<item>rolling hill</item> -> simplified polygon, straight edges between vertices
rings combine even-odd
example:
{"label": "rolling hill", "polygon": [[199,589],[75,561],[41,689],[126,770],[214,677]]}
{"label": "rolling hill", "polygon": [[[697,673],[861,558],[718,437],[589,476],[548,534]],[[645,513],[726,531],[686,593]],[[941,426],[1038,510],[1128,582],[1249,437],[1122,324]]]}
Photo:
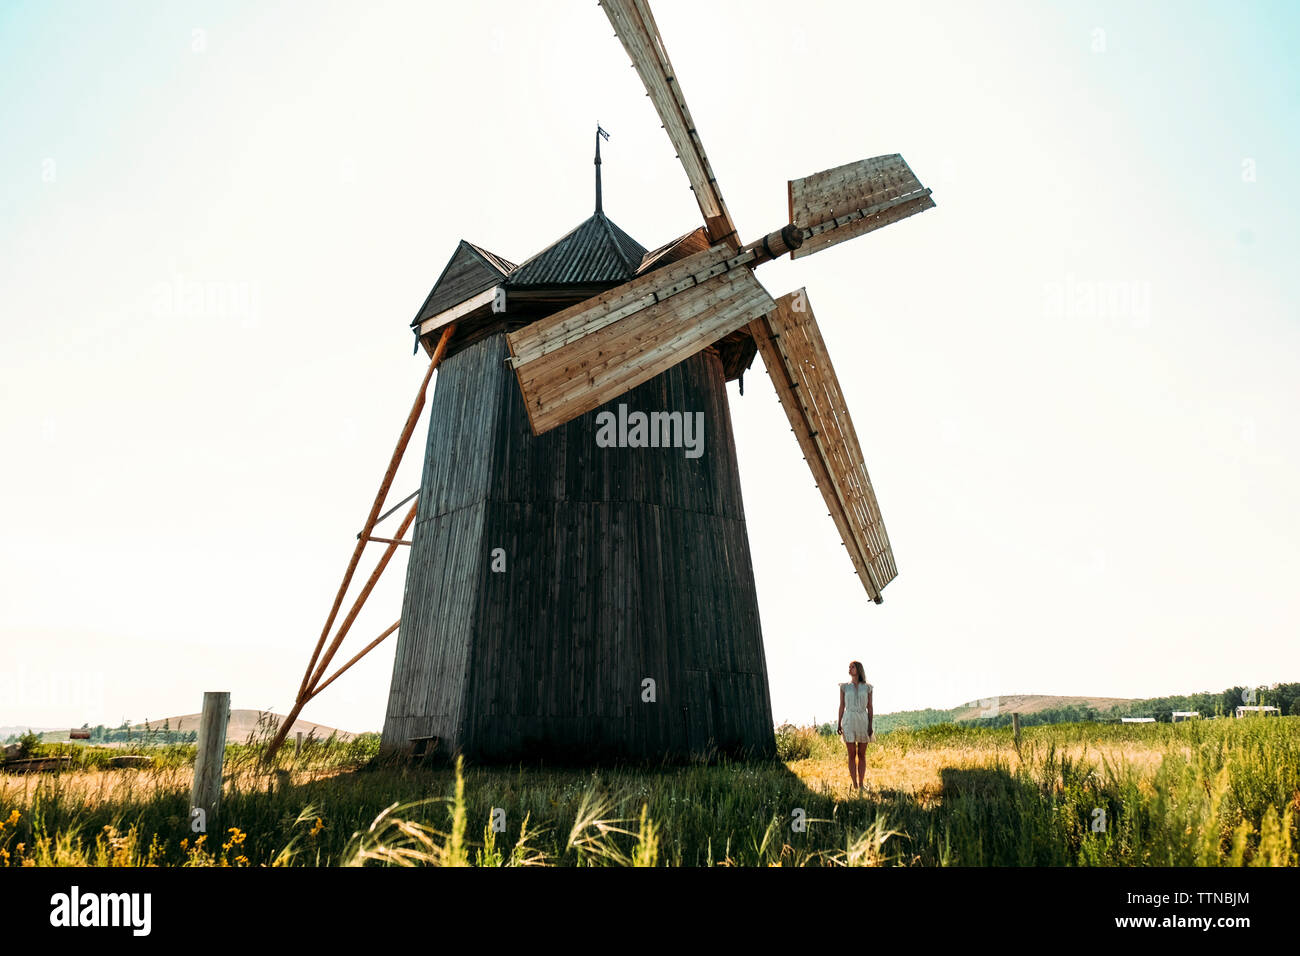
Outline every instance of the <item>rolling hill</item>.
{"label": "rolling hill", "polygon": [[[256,737],[266,734],[264,730],[259,731],[259,720],[269,718],[272,730],[284,719],[283,715],[249,709],[232,709],[226,735],[227,742],[238,743],[246,742],[250,736]],[[201,716],[199,712],[147,720],[148,729],[157,732],[165,727],[172,732],[198,731]],[[298,731],[322,740],[334,733],[340,741],[354,740],[357,734],[299,719],[294,724],[291,730],[290,743]],[[62,728],[41,733],[42,740],[46,742],[65,742],[69,740],[69,728]],[[131,724],[131,733],[142,734],[146,729],[146,722]]]}
{"label": "rolling hill", "polygon": [[1102,711],[1113,706],[1136,703],[1138,699],[1102,697],[1035,695],[1005,695],[981,701],[975,700],[958,706],[951,711],[953,721],[960,721],[986,716],[986,711],[996,706],[998,713],[1018,712],[1023,715],[1070,706],[1092,707]]}
{"label": "rolling hill", "polygon": [[[284,719],[284,715],[248,709],[232,709],[227,727],[227,740],[231,742],[243,742],[259,733],[259,719],[268,718],[273,730]],[[290,739],[295,733],[312,734],[319,739],[327,738],[334,733],[341,740],[352,740],[357,734],[299,719],[291,727]],[[198,730],[201,714],[194,713],[148,721],[149,728],[159,730],[165,723],[173,731]],[[145,723],[132,725],[132,731],[144,731]]]}

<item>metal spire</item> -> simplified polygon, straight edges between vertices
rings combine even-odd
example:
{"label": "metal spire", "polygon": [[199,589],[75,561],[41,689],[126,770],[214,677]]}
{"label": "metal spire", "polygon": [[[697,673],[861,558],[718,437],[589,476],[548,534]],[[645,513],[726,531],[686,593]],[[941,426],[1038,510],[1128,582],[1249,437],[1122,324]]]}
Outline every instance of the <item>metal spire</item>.
{"label": "metal spire", "polygon": [[595,211],[598,215],[602,213],[602,196],[600,147],[601,137],[608,141],[609,137],[609,133],[603,130],[598,123],[596,139],[595,166],[595,176],[596,194]]}

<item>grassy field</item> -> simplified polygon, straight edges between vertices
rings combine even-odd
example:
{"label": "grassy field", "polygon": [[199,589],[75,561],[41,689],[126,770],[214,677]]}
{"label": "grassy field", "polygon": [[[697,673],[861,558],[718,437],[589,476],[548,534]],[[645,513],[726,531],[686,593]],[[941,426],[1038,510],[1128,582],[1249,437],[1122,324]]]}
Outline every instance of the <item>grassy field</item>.
{"label": "grassy field", "polygon": [[[596,769],[379,766],[372,762],[374,738],[317,744],[295,759],[289,747],[271,773],[259,771],[257,745],[230,745],[220,831],[201,837],[187,829],[193,748],[158,748],[150,769],[107,770],[97,752],[80,747],[73,771],[0,776],[0,865],[690,865],[998,865],[1107,866],[1232,865],[1296,866],[1300,832],[1300,717],[1138,725],[1067,724],[1027,728],[1017,749],[1009,730],[940,726],[883,735],[868,751],[866,796],[851,796],[840,738],[790,728],[778,734],[781,762],[657,768]],[[495,807],[503,832],[489,825]]]}

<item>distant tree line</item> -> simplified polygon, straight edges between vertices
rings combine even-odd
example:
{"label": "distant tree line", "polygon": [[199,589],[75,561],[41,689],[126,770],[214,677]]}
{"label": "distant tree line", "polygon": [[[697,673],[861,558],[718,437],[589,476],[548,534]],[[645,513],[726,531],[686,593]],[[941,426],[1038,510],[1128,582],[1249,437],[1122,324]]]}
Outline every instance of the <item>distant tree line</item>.
{"label": "distant tree line", "polygon": [[[1234,716],[1236,706],[1245,704],[1277,706],[1281,715],[1300,715],[1300,683],[1279,683],[1266,687],[1249,688],[1236,685],[1218,693],[1208,692],[1145,699],[1102,709],[1080,705],[1073,705],[1020,714],[1021,726],[1077,722],[1117,722],[1123,717],[1154,717],[1157,722],[1170,722],[1174,711],[1198,711],[1201,717]],[[995,727],[1009,726],[1012,722],[1011,710],[1001,711],[995,716],[956,720],[956,715],[967,707],[948,710],[929,709],[876,715],[873,722],[877,734],[897,729],[917,729],[943,723],[958,722],[964,726]],[[818,727],[823,734],[835,734],[835,723],[829,722]]]}
{"label": "distant tree line", "polygon": [[[877,735],[898,729],[916,729],[939,724],[954,722],[957,710],[943,710],[928,708],[923,710],[909,711],[890,714],[878,714],[873,717],[873,729]],[[835,723],[828,723],[829,733],[835,734]]]}
{"label": "distant tree line", "polygon": [[[197,743],[197,729],[189,731],[172,730],[169,725],[169,720],[165,720],[162,726],[156,728],[146,721],[142,728],[132,728],[125,719],[119,727],[109,728],[104,725],[91,726],[84,723],[80,730],[89,732],[89,744],[102,744],[127,743],[146,745]],[[7,744],[19,741],[19,735],[11,735],[3,742]]]}
{"label": "distant tree line", "polygon": [[92,728],[85,724],[82,730],[90,730],[90,743],[137,743],[143,745],[154,745],[197,742],[197,729],[188,731],[171,730],[169,720],[165,720],[161,726],[156,727],[146,721],[141,728],[132,728],[126,720],[118,728],[107,728],[102,724]]}

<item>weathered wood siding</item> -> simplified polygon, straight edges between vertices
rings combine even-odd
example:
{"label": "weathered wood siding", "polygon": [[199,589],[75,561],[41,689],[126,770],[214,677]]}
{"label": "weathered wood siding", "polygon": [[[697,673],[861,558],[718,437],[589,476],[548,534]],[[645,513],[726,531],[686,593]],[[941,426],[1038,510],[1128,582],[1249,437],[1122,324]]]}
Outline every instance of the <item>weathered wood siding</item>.
{"label": "weathered wood siding", "polygon": [[[426,460],[383,744],[386,750],[403,749],[412,737],[439,736],[443,747],[481,760],[539,756],[579,760],[673,756],[721,751],[769,755],[774,748],[771,709],[753,576],[722,367],[713,350],[701,352],[611,402],[541,436],[533,436],[501,333],[467,348],[443,363],[435,391]],[[601,448],[596,444],[597,414],[623,404],[631,411],[704,412],[704,453],[688,459],[683,448]],[[657,702],[641,701],[645,677],[656,682]],[[505,550],[506,571],[491,571],[493,548]]]}

